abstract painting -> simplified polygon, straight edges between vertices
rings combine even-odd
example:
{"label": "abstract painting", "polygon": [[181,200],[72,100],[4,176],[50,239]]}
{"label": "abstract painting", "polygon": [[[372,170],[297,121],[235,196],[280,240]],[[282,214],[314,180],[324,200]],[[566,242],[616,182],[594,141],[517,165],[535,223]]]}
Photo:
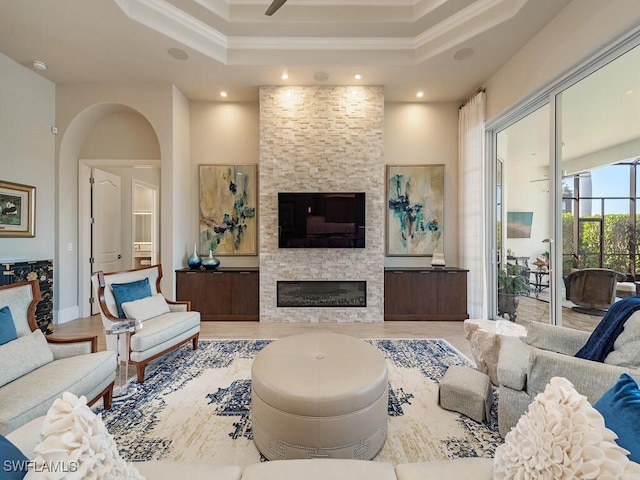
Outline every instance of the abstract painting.
{"label": "abstract painting", "polygon": [[0,237],[35,237],[35,187],[4,181],[0,181]]}
{"label": "abstract painting", "polygon": [[402,165],[396,166],[388,165],[387,170],[387,205],[386,236],[387,256],[431,256],[435,252],[443,252],[444,165]]}
{"label": "abstract painting", "polygon": [[532,220],[533,212],[507,212],[507,238],[530,238],[531,234]]}
{"label": "abstract painting", "polygon": [[207,254],[210,250],[217,255],[257,255],[257,228],[256,213],[257,191],[257,167],[253,165],[199,165],[200,194],[199,199],[200,221],[199,219],[201,253]]}

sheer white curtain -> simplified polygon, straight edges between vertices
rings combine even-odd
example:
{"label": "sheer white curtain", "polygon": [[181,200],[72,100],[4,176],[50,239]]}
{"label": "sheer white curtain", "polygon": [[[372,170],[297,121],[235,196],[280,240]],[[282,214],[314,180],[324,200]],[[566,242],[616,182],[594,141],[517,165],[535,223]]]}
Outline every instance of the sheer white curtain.
{"label": "sheer white curtain", "polygon": [[460,108],[458,133],[459,207],[459,224],[460,266],[468,269],[468,300],[469,314],[471,318],[488,318],[487,277],[488,262],[486,246],[487,211],[486,198],[484,144],[485,104],[486,95],[484,91],[480,91],[464,105]]}

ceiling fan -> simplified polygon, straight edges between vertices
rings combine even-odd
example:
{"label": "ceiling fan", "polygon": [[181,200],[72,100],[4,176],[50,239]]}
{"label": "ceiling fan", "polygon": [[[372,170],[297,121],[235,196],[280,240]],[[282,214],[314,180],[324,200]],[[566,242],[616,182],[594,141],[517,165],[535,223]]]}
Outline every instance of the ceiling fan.
{"label": "ceiling fan", "polygon": [[273,1],[265,13],[265,15],[270,16],[272,15],[285,4],[287,0],[273,0]]}

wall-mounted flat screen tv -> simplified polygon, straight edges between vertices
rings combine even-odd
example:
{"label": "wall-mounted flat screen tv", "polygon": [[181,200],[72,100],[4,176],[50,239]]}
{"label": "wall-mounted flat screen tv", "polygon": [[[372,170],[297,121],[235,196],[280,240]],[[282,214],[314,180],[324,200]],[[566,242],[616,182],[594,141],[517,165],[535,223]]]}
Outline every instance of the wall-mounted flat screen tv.
{"label": "wall-mounted flat screen tv", "polygon": [[280,192],[278,196],[278,231],[280,248],[365,248],[365,192],[325,192],[297,193]]}

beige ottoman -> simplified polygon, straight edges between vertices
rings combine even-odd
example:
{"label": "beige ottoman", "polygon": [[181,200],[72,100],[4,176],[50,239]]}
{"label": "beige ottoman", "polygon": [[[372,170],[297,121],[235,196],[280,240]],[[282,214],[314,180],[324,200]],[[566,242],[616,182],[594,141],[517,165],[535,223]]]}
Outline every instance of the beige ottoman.
{"label": "beige ottoman", "polygon": [[489,376],[470,367],[456,366],[450,366],[440,382],[439,387],[439,404],[443,408],[461,413],[479,422],[489,418],[492,405],[492,385]]}
{"label": "beige ottoman", "polygon": [[345,335],[330,333],[309,333],[282,338],[266,346],[256,357],[252,366],[252,427],[255,445],[268,460],[312,458],[372,459],[386,440],[388,407],[388,386],[386,361],[378,349],[360,339]]}

